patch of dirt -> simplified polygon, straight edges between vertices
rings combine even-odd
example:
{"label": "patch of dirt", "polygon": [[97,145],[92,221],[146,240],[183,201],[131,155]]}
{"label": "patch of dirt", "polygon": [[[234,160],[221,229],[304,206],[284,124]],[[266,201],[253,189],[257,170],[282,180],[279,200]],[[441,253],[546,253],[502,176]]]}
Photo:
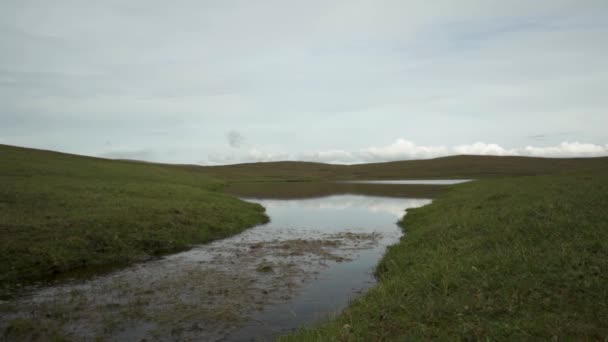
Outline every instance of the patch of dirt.
{"label": "patch of dirt", "polygon": [[257,239],[225,240],[202,247],[189,254],[146,263],[83,283],[76,283],[44,289],[29,297],[16,301],[0,303],[0,333],[17,325],[34,327],[30,334],[36,335],[35,326],[44,326],[45,331],[60,331],[63,337],[75,340],[109,339],[113,340],[172,339],[185,340],[192,339],[217,340],[257,311],[270,304],[284,302],[290,299],[301,285],[311,280],[331,262],[343,262],[353,260],[355,251],[373,247],[378,243],[380,233],[344,233],[322,234],[316,238],[274,239],[266,241]]}

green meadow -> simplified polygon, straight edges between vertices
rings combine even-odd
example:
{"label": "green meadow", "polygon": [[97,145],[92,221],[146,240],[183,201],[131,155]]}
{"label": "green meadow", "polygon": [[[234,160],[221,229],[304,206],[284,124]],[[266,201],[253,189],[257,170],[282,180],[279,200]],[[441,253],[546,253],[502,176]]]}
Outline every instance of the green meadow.
{"label": "green meadow", "polygon": [[[604,340],[608,335],[608,166],[608,158],[560,159],[461,156],[427,160],[347,166],[288,162],[209,167],[158,164],[95,158],[0,145],[0,285],[3,297],[15,293],[23,285],[86,273],[95,273],[177,251],[237,233],[268,220],[263,207],[240,200],[235,196],[259,193],[260,186],[278,198],[303,198],[334,193],[362,193],[392,196],[436,197],[431,205],[409,211],[400,224],[406,232],[400,243],[390,248],[377,268],[378,284],[331,321],[284,336],[283,341],[386,341],[447,339],[452,340],[533,340],[537,339]],[[370,185],[339,184],[326,182],[338,179],[396,179],[401,178],[474,178],[478,181],[443,188],[414,186],[399,189]]]}
{"label": "green meadow", "polygon": [[608,172],[588,172],[555,176],[541,176],[484,180],[455,186],[428,206],[408,211],[401,224],[406,233],[400,243],[391,247],[377,268],[378,285],[367,294],[354,301],[348,309],[331,322],[284,337],[280,341],[399,341],[422,340],[605,340],[608,336]]}
{"label": "green meadow", "polygon": [[21,285],[34,281],[51,279],[75,272],[94,272],[163,254],[187,249],[194,244],[203,243],[237,233],[247,228],[268,220],[262,207],[219,192],[222,182],[192,171],[170,166],[124,161],[115,161],[5,146],[0,146],[0,287],[5,295]]}

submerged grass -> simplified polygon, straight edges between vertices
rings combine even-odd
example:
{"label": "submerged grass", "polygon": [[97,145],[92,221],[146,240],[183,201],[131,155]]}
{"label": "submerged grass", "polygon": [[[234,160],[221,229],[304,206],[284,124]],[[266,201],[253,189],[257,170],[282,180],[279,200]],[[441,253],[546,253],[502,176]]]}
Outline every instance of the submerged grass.
{"label": "submerged grass", "polygon": [[115,161],[0,145],[0,294],[5,295],[14,290],[18,284],[68,272],[130,262],[151,256],[185,249],[192,245],[231,235],[267,219],[261,206],[241,201],[234,197],[218,192],[223,183],[194,171],[161,165],[122,161]]}
{"label": "submerged grass", "polygon": [[409,211],[402,224],[407,232],[401,243],[390,248],[377,270],[379,284],[367,294],[353,302],[348,309],[331,322],[284,337],[280,341],[383,341],[429,339],[487,339],[491,340],[530,339],[605,340],[608,335],[608,175],[604,173],[585,173],[573,175],[545,176],[483,180],[457,186],[425,207]]}

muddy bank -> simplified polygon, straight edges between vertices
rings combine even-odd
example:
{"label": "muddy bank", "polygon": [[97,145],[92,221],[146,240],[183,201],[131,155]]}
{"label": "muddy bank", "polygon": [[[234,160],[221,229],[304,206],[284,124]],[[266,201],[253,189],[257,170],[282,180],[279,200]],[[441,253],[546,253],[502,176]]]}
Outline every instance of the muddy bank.
{"label": "muddy bank", "polygon": [[[249,336],[271,336],[309,321],[296,308],[315,297],[304,295],[312,288],[322,286],[319,292],[331,293],[337,290],[335,302],[327,303],[331,309],[337,303],[345,303],[362,289],[369,287],[372,269],[387,245],[397,242],[401,234],[396,225],[395,206],[407,207],[425,205],[428,200],[414,201],[387,199],[370,201],[367,197],[339,196],[333,198],[299,201],[263,201],[273,222],[252,229],[241,234],[184,252],[89,280],[36,290],[19,299],[0,303],[0,329],[8,340],[46,340],[50,337],[65,338],[72,340],[183,340],[204,341],[245,339]],[[272,312],[284,308],[295,312],[293,316],[280,327],[267,323],[284,314]],[[361,275],[368,283],[358,280],[353,283],[348,277],[350,273]],[[332,285],[316,285],[329,279]]]}
{"label": "muddy bank", "polygon": [[2,312],[2,326],[9,336],[17,337],[19,325],[37,330],[36,324],[69,338],[92,340],[98,338],[135,340],[150,337],[161,339],[218,339],[249,316],[252,312],[263,309],[266,305],[291,298],[300,285],[310,280],[331,262],[352,261],[356,250],[368,248],[377,243],[379,234],[343,233],[339,234],[328,234],[317,239],[298,239],[227,243],[220,243],[192,256],[185,255],[143,265],[82,284],[74,284],[43,290],[30,298],[0,305]]}

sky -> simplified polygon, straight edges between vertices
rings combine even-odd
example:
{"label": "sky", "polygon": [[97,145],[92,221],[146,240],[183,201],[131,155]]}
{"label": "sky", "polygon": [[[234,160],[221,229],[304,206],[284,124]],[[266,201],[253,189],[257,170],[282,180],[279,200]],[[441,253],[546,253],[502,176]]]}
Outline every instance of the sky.
{"label": "sky", "polygon": [[0,2],[0,143],[105,157],[206,165],[279,160],[300,160],[339,163],[353,163],[430,158],[459,154],[521,155],[551,157],[608,156],[608,1],[604,0],[461,0],[398,0],[313,0],[301,1],[279,0],[176,0],[171,2],[154,0],[54,1],[4,0]]}

